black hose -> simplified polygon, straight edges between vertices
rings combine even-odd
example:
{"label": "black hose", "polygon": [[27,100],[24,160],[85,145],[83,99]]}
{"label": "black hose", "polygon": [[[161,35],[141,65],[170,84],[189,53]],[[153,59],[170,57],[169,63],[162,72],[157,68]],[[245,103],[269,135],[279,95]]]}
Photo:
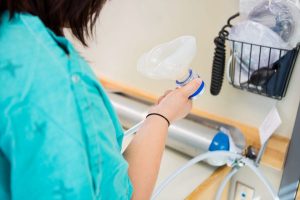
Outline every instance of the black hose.
{"label": "black hose", "polygon": [[236,13],[236,14],[232,16],[228,19],[227,24],[223,27],[219,33],[218,38],[217,36],[214,40],[215,46],[215,51],[213,60],[212,73],[212,77],[211,82],[210,91],[212,95],[218,95],[221,89],[223,81],[225,65],[226,54],[225,43],[227,37],[229,33],[226,29],[227,28],[231,28],[232,26],[230,22],[231,22],[231,20],[239,16],[239,13]]}

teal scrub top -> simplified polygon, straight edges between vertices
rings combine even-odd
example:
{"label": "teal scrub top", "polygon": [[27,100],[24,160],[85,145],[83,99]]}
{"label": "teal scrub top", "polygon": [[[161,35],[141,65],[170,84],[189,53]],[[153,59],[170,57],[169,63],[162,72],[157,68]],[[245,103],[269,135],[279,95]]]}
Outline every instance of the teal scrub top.
{"label": "teal scrub top", "polygon": [[86,62],[65,38],[57,36],[51,31],[47,29],[38,17],[24,13],[18,13],[11,19],[6,11],[0,18],[0,199],[31,200],[111,200],[127,200],[131,198],[132,192],[132,186],[128,174],[128,164],[122,156],[121,151],[121,146],[123,138],[123,131],[111,104],[101,85]]}

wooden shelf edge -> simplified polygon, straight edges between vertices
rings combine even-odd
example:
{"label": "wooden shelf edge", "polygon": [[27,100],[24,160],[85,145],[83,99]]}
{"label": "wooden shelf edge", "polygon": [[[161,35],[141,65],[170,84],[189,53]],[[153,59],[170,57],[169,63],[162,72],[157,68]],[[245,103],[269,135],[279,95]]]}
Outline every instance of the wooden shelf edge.
{"label": "wooden shelf edge", "polygon": [[[267,166],[278,170],[282,170],[284,163],[289,143],[289,139],[288,138],[276,135],[273,135],[270,140],[267,147],[264,155],[261,162]],[[244,135],[246,139],[247,145],[252,145],[257,148],[261,147],[260,146],[259,131],[257,127],[254,127],[244,123],[210,113],[196,108],[193,108],[191,113],[201,117],[220,122],[226,124],[231,125],[239,129]],[[152,103],[156,102],[158,98],[154,95],[145,92],[136,88],[125,86],[124,85],[102,76],[98,79],[106,89],[125,93],[126,94]]]}
{"label": "wooden shelf edge", "polygon": [[[232,169],[229,167],[225,166],[217,169],[216,169],[214,173],[201,184],[194,190],[193,191],[185,200],[200,200],[205,199],[210,200],[215,199],[216,192],[218,189],[221,182],[230,171]],[[225,188],[225,189],[222,196],[222,200],[226,200],[227,198],[227,196],[228,188]]]}

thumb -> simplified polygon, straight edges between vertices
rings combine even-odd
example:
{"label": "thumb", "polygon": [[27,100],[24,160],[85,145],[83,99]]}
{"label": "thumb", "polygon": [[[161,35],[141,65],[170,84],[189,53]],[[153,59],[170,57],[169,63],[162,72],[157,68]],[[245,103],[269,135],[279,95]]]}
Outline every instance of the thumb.
{"label": "thumb", "polygon": [[197,91],[197,90],[200,86],[202,82],[203,81],[199,78],[197,78],[193,80],[189,83],[181,88],[180,89],[186,97],[189,97],[190,96]]}

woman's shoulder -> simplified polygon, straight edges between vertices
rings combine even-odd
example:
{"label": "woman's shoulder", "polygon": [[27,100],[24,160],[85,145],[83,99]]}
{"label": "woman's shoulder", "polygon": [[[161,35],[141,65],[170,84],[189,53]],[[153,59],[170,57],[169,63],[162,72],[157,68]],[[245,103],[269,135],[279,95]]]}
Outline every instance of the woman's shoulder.
{"label": "woman's shoulder", "polygon": [[13,18],[10,19],[8,13],[4,13],[1,17],[0,22],[0,86],[1,84],[0,93],[0,100],[8,96],[13,96],[22,93],[24,90],[24,86],[33,85],[43,85],[43,77],[47,77],[48,73],[53,74],[50,70],[63,69],[66,62],[66,56],[63,51],[55,41],[50,32],[43,24],[38,17],[23,13],[16,13]]}
{"label": "woman's shoulder", "polygon": [[49,61],[53,60],[52,56],[59,56],[59,54],[55,55],[55,52],[61,53],[61,48],[57,44],[51,35],[49,31],[38,17],[25,13],[16,13],[11,19],[8,12],[6,12],[1,16],[0,25],[0,42],[1,46],[0,51],[0,62],[7,60],[13,61],[17,60],[26,62],[27,61],[34,61],[40,57],[46,55],[49,57]]}

